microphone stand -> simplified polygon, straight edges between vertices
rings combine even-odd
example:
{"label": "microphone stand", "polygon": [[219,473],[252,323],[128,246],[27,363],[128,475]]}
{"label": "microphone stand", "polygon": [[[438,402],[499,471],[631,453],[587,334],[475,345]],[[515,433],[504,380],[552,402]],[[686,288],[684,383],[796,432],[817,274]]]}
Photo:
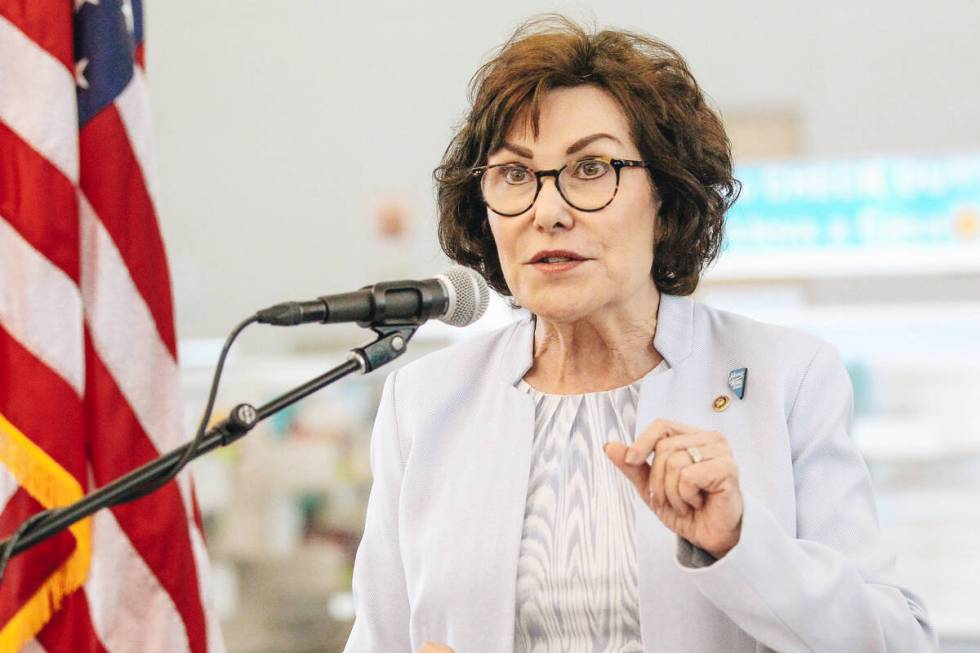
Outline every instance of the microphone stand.
{"label": "microphone stand", "polygon": [[[237,405],[228,417],[208,430],[194,452],[193,459],[214,449],[232,443],[245,435],[261,421],[319,390],[356,371],[366,374],[401,356],[419,324],[370,327],[379,336],[374,342],[352,350],[347,361],[257,408],[245,403]],[[14,545],[11,553],[12,557],[67,528],[71,525],[103,508],[134,500],[145,495],[141,489],[167,476],[175,462],[179,460],[192,443],[187,443],[109,483],[72,504],[52,511],[23,533]],[[0,551],[6,546],[9,539],[0,542]]]}

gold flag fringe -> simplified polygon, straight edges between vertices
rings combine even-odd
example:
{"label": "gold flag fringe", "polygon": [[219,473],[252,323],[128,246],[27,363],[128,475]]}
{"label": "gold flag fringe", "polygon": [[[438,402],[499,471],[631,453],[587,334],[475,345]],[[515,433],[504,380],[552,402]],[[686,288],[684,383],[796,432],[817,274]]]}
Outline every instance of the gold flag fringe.
{"label": "gold flag fringe", "polygon": [[[0,653],[13,653],[34,638],[60,607],[64,598],[82,586],[87,578],[91,563],[92,547],[92,522],[90,517],[73,524],[69,529],[75,538],[75,549],[62,565],[53,571],[40,587],[0,629]],[[10,471],[21,487],[46,508],[62,507],[83,498],[82,487],[78,480],[33,442],[4,416],[0,413],[0,462]]]}

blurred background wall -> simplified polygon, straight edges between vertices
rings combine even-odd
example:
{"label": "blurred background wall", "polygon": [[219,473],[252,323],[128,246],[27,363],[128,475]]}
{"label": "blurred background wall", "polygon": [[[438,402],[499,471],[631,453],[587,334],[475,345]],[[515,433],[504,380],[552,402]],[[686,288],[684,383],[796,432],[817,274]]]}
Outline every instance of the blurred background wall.
{"label": "blurred background wall", "polygon": [[148,56],[165,236],[170,247],[181,335],[193,337],[222,335],[236,316],[290,293],[302,296],[355,286],[375,279],[391,263],[374,253],[372,213],[379,196],[403,197],[416,219],[415,229],[397,253],[411,270],[424,274],[444,265],[435,240],[431,174],[466,107],[466,84],[485,56],[529,15],[552,10],[656,35],[679,49],[724,117],[758,113],[789,116],[798,129],[790,155],[833,158],[872,155],[980,151],[980,43],[980,5],[974,0],[951,0],[933,4],[887,1],[803,3],[756,0],[745,2],[638,2],[558,4],[528,1],[436,3],[215,0],[192,2],[147,2]]}
{"label": "blurred background wall", "polygon": [[[548,3],[506,0],[452,3],[175,0],[147,3],[148,62],[160,189],[159,212],[172,266],[189,421],[198,414],[216,343],[239,318],[268,303],[351,289],[384,278],[430,276],[447,264],[437,245],[431,173],[467,106],[466,85],[479,64],[526,18],[545,11],[652,34],[677,47],[727,123],[739,166],[853,164],[877,160],[936,160],[980,155],[980,3],[970,0],[921,3],[869,0],[861,3],[713,2]],[[980,253],[967,206],[956,256],[907,241],[901,250],[850,253],[842,259],[818,249],[793,269],[753,264],[768,255],[723,257],[697,294],[702,301],[816,332],[841,348],[855,384],[858,437],[875,478],[883,527],[900,554],[900,569],[910,584],[924,595],[950,651],[980,651],[980,485],[980,436],[974,412],[980,404]],[[195,464],[216,570],[214,589],[231,651],[338,651],[349,627],[349,570],[370,482],[365,452],[382,373],[327,390],[224,453]],[[314,328],[248,333],[226,375],[225,401],[265,399],[329,366],[366,337],[353,328]],[[410,357],[461,336],[433,325],[422,330]],[[491,321],[509,319],[500,306]]]}

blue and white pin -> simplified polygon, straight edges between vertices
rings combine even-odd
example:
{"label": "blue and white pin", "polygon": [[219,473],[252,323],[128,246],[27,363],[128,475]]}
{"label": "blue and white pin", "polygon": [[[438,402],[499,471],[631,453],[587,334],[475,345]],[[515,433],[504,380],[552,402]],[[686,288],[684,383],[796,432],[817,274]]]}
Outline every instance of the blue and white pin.
{"label": "blue and white pin", "polygon": [[[747,375],[747,368],[737,368],[730,371],[728,377],[728,385],[734,395],[740,400],[744,398]],[[715,412],[721,412],[725,410],[729,407],[731,401],[729,396],[724,394],[716,397],[712,404],[712,406]]]}
{"label": "blue and white pin", "polygon": [[736,397],[740,400],[744,399],[745,388],[747,380],[747,368],[744,367],[731,370],[728,376],[728,385]]}

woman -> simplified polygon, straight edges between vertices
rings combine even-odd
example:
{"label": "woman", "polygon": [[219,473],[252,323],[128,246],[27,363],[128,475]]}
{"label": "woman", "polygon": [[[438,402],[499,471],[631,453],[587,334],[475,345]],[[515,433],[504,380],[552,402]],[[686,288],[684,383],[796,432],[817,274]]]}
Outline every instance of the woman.
{"label": "woman", "polygon": [[528,24],[474,77],[472,109],[437,170],[441,244],[450,257],[481,272],[495,289],[528,308],[533,317],[425,357],[388,376],[371,443],[374,480],[354,572],[356,617],[347,652],[647,651],[916,652],[937,649],[925,608],[916,596],[893,580],[894,558],[879,534],[868,470],[848,434],[853,393],[836,350],[812,336],[756,322],[690,301],[702,270],[718,253],[725,212],[738,194],[727,137],[678,53],[651,38],[614,30],[591,34],[562,18]]}

